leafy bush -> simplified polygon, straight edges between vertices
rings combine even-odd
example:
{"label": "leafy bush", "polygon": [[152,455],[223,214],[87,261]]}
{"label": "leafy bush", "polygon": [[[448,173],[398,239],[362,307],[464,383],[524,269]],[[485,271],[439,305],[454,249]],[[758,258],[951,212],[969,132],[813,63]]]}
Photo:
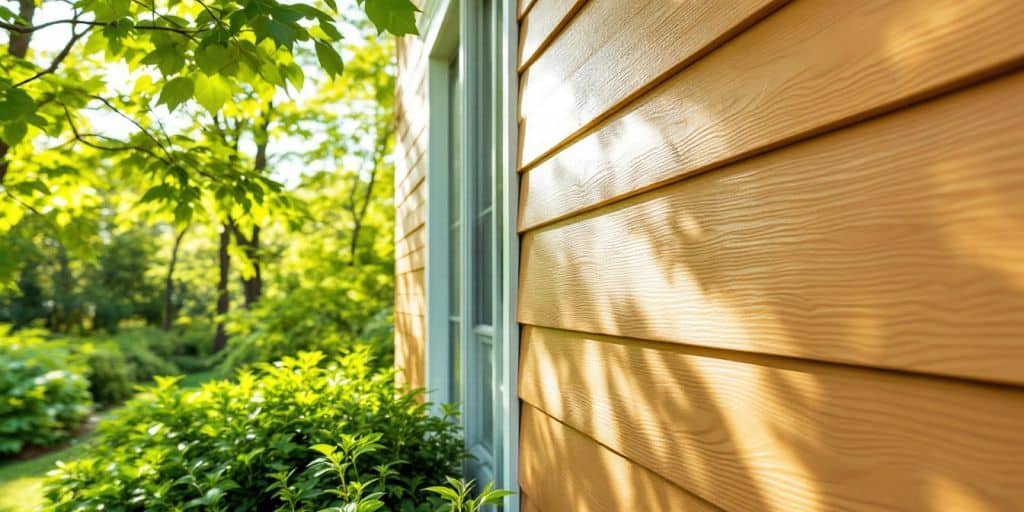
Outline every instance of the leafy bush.
{"label": "leafy bush", "polygon": [[231,337],[226,349],[223,353],[220,367],[222,375],[229,375],[235,370],[252,364],[275,361],[287,356],[293,356],[301,351],[316,351],[332,355],[342,354],[357,348],[364,348],[370,351],[379,369],[389,367],[393,364],[393,339],[392,316],[389,308],[367,299],[355,286],[338,289],[327,289],[328,283],[319,287],[295,289],[289,295],[263,299],[252,308],[233,313],[228,324],[228,331]]}
{"label": "leafy bush", "polygon": [[[98,344],[88,343],[75,345],[73,350],[83,359],[87,369],[87,377],[89,384],[89,390],[95,402],[107,405],[119,403],[131,397],[133,393],[134,376],[130,365],[127,359],[117,346],[109,343]],[[55,347],[56,343],[50,343],[49,347]]]}
{"label": "leafy bush", "polygon": [[38,331],[23,331],[13,334],[0,327],[0,454],[18,453],[26,445],[46,446],[58,443],[68,438],[72,430],[88,416],[92,407],[87,381],[83,374],[84,370],[65,347],[50,345]]}
{"label": "leafy bush", "polygon": [[[393,383],[393,372],[375,372],[366,349],[348,355],[324,367],[320,353],[304,353],[274,364],[260,364],[254,372],[239,371],[237,382],[222,381],[204,384],[200,390],[183,390],[175,385],[176,379],[161,378],[150,394],[131,400],[114,419],[101,423],[98,441],[81,460],[61,465],[46,485],[53,510],[177,510],[196,506],[211,510],[293,510],[287,505],[295,500],[296,510],[321,510],[342,505],[347,498],[335,492],[348,481],[372,490],[375,499],[395,510],[431,510],[439,501],[424,491],[424,485],[442,482],[446,476],[457,476],[466,454],[456,425],[449,418],[429,417],[415,392],[401,393]],[[322,459],[341,450],[351,457],[353,442],[370,439],[371,448],[360,450],[358,465],[347,466],[342,473],[324,470]]]}
{"label": "leafy bush", "polygon": [[189,324],[166,331],[151,326],[126,328],[109,337],[125,355],[133,369],[133,377],[136,382],[148,383],[156,376],[177,375],[183,371],[192,372],[209,369],[209,356],[212,351],[213,328],[206,324]]}

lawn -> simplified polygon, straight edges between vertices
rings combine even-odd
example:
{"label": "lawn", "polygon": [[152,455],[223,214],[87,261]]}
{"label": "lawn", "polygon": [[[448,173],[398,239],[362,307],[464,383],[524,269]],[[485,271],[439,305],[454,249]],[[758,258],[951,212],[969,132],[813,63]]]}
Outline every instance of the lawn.
{"label": "lawn", "polygon": [[35,510],[43,503],[42,486],[46,473],[52,469],[58,460],[71,460],[79,456],[84,444],[90,436],[85,436],[74,441],[67,447],[30,460],[7,462],[0,464],[0,512],[27,512]]}

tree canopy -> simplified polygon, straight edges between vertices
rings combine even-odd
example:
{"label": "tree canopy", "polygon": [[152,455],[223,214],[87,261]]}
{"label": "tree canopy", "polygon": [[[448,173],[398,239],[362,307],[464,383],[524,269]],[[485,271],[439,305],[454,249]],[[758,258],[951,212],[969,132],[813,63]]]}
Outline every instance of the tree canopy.
{"label": "tree canopy", "polygon": [[394,62],[393,36],[415,32],[415,6],[407,0],[355,0],[287,4],[269,0],[160,1],[138,0],[19,0],[0,4],[0,26],[7,35],[7,51],[0,56],[0,268],[0,322],[43,325],[55,331],[114,330],[126,320],[170,327],[181,317],[217,323],[219,341],[253,323],[229,315],[259,316],[263,298],[280,314],[283,298],[298,293],[324,302],[323,328],[360,335],[389,323],[392,259],[391,222]]}

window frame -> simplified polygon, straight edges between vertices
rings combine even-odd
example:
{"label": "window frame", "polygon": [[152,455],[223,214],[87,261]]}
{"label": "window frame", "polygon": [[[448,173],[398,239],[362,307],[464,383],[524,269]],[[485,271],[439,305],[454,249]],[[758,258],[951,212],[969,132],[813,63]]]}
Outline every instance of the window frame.
{"label": "window frame", "polygon": [[[475,223],[468,219],[477,212],[468,192],[461,196],[462,225],[461,334],[462,397],[453,397],[451,391],[450,354],[448,221],[449,187],[447,172],[451,156],[448,149],[449,75],[448,67],[453,57],[457,58],[461,84],[460,124],[467,133],[476,123],[468,91],[473,91],[477,80],[466,70],[480,67],[466,65],[478,59],[479,24],[479,1],[427,0],[419,24],[428,60],[426,68],[428,115],[427,175],[426,328],[426,385],[434,414],[442,413],[440,403],[465,402],[468,389],[479,387],[471,368],[470,340],[475,328],[474,316],[468,303],[473,295],[473,233]],[[494,54],[490,95],[496,113],[488,121],[499,150],[486,152],[493,168],[491,214],[494,225],[491,258],[499,263],[494,268],[492,308],[494,378],[497,398],[494,406],[494,430],[492,451],[497,458],[493,465],[497,486],[518,491],[518,453],[519,406],[517,385],[519,330],[516,314],[518,287],[519,237],[517,230],[519,180],[517,169],[518,72],[517,68],[518,30],[517,7],[515,0],[493,0]],[[477,182],[469,177],[477,157],[472,133],[461,137],[462,190],[474,190]],[[519,498],[517,494],[505,499],[504,510],[519,511]]]}

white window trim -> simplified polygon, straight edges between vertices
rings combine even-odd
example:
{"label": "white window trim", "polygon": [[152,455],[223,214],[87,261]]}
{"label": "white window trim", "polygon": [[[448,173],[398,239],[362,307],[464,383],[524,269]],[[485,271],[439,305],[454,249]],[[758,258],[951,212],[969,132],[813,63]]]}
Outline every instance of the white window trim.
{"label": "white window trim", "polygon": [[[458,51],[460,76],[466,84],[466,45],[459,45],[459,41],[474,41],[473,24],[458,22],[469,18],[470,8],[456,0],[427,0],[418,25],[428,53],[427,80],[428,111],[432,114],[428,123],[427,186],[428,196],[426,274],[427,301],[426,310],[426,385],[429,399],[435,404],[463,400],[450,395],[449,311],[448,270],[449,266],[448,245],[447,203],[435,199],[448,197],[448,67],[454,51]],[[501,406],[496,428],[500,428],[501,458],[497,486],[517,492],[505,500],[504,510],[515,512],[520,510],[518,474],[519,439],[519,407],[517,383],[519,352],[519,327],[516,315],[518,291],[519,237],[517,230],[519,180],[517,165],[518,72],[517,68],[518,34],[517,6],[515,0],[496,0],[500,30],[498,40],[505,44],[501,62],[496,63],[501,75],[494,85],[502,91],[498,101],[502,115],[494,135],[501,136],[502,148],[495,184],[500,180],[504,191],[500,204],[495,204],[495,215],[500,214],[502,231],[494,234],[500,242],[500,289],[501,311],[493,319],[499,335],[494,341],[498,349]],[[463,336],[461,358],[464,377],[470,361],[467,357],[468,337]],[[462,144],[464,168],[470,161],[470,144]],[[467,128],[470,109],[461,108],[463,126]],[[468,297],[469,280],[463,279],[461,297]],[[468,263],[470,247],[465,243],[462,262]],[[463,377],[463,391],[473,384]],[[463,322],[463,330],[472,330],[471,322]],[[464,216],[473,210],[463,204]],[[436,404],[432,412],[440,413],[440,406]],[[472,223],[463,222],[464,230]],[[461,101],[468,95],[460,94]]]}
{"label": "white window trim", "polygon": [[517,314],[520,253],[518,227],[519,192],[520,188],[518,169],[518,121],[519,115],[518,94],[518,6],[516,0],[504,0],[499,3],[501,40],[506,45],[498,68],[502,70],[500,104],[502,113],[500,135],[503,141],[499,179],[503,181],[504,195],[501,204],[494,207],[501,209],[503,231],[495,235],[501,239],[502,264],[501,269],[502,310],[500,316],[501,328],[501,368],[503,448],[500,487],[517,492],[506,498],[505,509],[512,512],[520,511],[519,460],[519,422],[518,375],[520,336]]}

